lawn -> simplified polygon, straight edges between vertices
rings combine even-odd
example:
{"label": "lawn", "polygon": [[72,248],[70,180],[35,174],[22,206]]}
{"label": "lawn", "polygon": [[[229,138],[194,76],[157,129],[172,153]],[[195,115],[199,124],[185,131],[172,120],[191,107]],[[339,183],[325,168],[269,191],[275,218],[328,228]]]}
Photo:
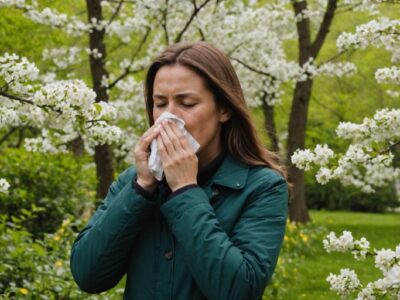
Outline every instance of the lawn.
{"label": "lawn", "polygon": [[[329,290],[329,285],[325,279],[331,272],[337,274],[341,268],[347,268],[354,269],[358,275],[362,283],[366,283],[380,278],[380,271],[374,267],[374,263],[372,259],[359,262],[354,259],[350,254],[338,253],[333,253],[329,254],[324,251],[321,242],[320,250],[315,251],[312,255],[304,257],[298,266],[298,268],[293,270],[291,283],[287,294],[283,295],[281,299],[287,300],[308,299],[316,300],[321,299],[341,299]],[[311,216],[314,223],[324,225],[329,231],[333,231],[340,235],[343,230],[348,230],[352,232],[354,237],[358,239],[364,236],[370,241],[372,249],[390,248],[394,249],[396,245],[400,243],[400,214],[381,214],[342,212],[311,211]]]}

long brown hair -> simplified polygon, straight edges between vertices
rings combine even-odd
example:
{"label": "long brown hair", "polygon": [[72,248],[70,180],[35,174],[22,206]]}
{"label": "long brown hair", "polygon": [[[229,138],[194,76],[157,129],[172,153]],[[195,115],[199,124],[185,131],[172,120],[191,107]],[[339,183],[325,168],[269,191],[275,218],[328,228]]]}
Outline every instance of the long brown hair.
{"label": "long brown hair", "polygon": [[227,146],[228,150],[234,157],[247,164],[252,165],[261,165],[266,166],[277,171],[287,179],[286,172],[280,163],[279,156],[265,148],[258,137],[255,127],[251,119],[249,110],[247,106],[239,80],[233,67],[228,58],[220,50],[208,43],[204,42],[182,42],[170,46],[159,56],[153,61],[148,70],[145,81],[145,93],[146,107],[149,119],[150,125],[154,124],[153,115],[153,86],[156,74],[160,68],[166,65],[171,65],[178,64],[189,68],[195,72],[204,79],[209,89],[213,92],[216,103],[218,107],[223,107],[229,110],[231,114],[230,119],[222,125],[222,143]]}

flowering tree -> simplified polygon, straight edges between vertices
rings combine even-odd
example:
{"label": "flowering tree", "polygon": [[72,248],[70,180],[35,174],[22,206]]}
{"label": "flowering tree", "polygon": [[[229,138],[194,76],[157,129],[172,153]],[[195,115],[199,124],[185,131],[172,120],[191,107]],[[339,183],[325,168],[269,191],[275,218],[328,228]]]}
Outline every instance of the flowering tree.
{"label": "flowering tree", "polygon": [[[18,126],[32,126],[43,129],[39,138],[25,140],[25,146],[28,150],[52,152],[65,150],[65,144],[73,142],[80,148],[84,146],[87,151],[94,154],[99,181],[98,196],[104,197],[113,179],[113,154],[109,145],[113,142],[117,144],[115,155],[124,156],[133,148],[135,140],[135,128],[142,124],[144,120],[140,112],[143,108],[141,88],[134,75],[144,70],[154,53],[158,53],[166,44],[180,41],[200,10],[212,1],[206,0],[198,5],[196,1],[181,3],[155,2],[139,1],[135,2],[117,1],[86,1],[88,22],[67,15],[47,7],[41,9],[37,2],[1,0],[0,7],[9,6],[21,9],[26,17],[37,23],[49,26],[79,40],[79,46],[68,45],[54,49],[44,49],[43,58],[50,61],[52,65],[46,73],[39,78],[37,67],[25,59],[14,55],[7,54],[0,59],[0,77],[3,82],[0,91],[0,100],[6,104],[0,112],[1,127],[10,128],[10,133]],[[92,81],[93,89],[88,89],[82,81],[70,79],[58,80],[57,73],[61,70],[67,70],[66,78],[78,77],[73,68],[85,61],[84,55],[88,55],[86,61],[90,68],[89,75]],[[107,122],[117,123],[124,120],[130,120],[132,124],[123,130]],[[106,44],[119,54],[113,57],[107,55]],[[111,96],[118,100],[113,102],[113,106],[107,104]],[[120,53],[126,53],[129,48],[131,53],[128,58]],[[88,38],[89,47],[84,46],[84,38]],[[23,111],[29,112],[29,117],[23,117]],[[142,55],[145,47],[146,56]],[[35,80],[35,84],[30,83]]]}
{"label": "flowering tree", "polygon": [[[394,165],[395,154],[400,144],[400,109],[392,109],[384,108],[376,112],[373,118],[365,118],[361,124],[356,124],[349,122],[341,122],[335,131],[340,138],[351,140],[352,142],[344,154],[336,154],[326,145],[317,145],[314,150],[307,149],[303,150],[298,149],[292,157],[292,161],[299,169],[308,170],[314,166],[318,168],[316,178],[319,183],[324,184],[331,180],[336,179],[340,180],[342,184],[355,186],[366,192],[374,192],[374,187],[382,186],[400,178],[400,169]],[[364,47],[371,45],[378,47],[384,47],[392,53],[393,66],[378,69],[375,74],[376,80],[380,83],[392,84],[397,90],[400,85],[400,69],[396,65],[400,60],[400,20],[379,19],[359,26],[354,34],[344,33],[338,38],[337,43],[340,50],[350,47]],[[389,90],[394,94],[396,91]]]}
{"label": "flowering tree", "polygon": [[[251,106],[261,107],[264,113],[265,127],[271,141],[272,150],[280,151],[274,118],[274,105],[280,104],[283,93],[282,86],[289,84],[295,85],[289,121],[287,148],[288,158],[298,147],[304,147],[305,134],[308,106],[313,80],[317,75],[339,76],[339,77],[351,75],[356,71],[354,64],[347,62],[334,62],[333,59],[317,64],[316,60],[328,33],[339,1],[317,1],[310,4],[306,1],[282,1],[264,4],[262,7],[253,0],[247,6],[240,2],[235,2],[234,12],[228,19],[214,14],[203,15],[200,22],[200,29],[203,38],[217,44],[224,49],[236,66],[247,97]],[[290,179],[294,184],[293,200],[290,206],[290,216],[292,220],[304,222],[309,220],[304,198],[304,180],[302,171],[295,168],[289,168]],[[290,40],[297,40],[299,47],[299,58],[297,62],[289,59],[285,53],[284,43]],[[358,1],[344,2],[342,6],[350,10],[363,4],[365,8],[370,7]],[[313,42],[311,40],[311,24],[317,28],[317,34]],[[223,11],[219,11],[223,16],[228,14]]]}
{"label": "flowering tree", "polygon": [[[373,118],[365,118],[361,124],[356,124],[348,122],[340,123],[336,131],[339,137],[353,141],[344,154],[336,154],[326,145],[317,145],[314,150],[307,149],[303,150],[298,149],[292,157],[292,163],[305,171],[317,166],[316,180],[323,185],[331,180],[336,179],[346,185],[353,185],[368,193],[374,192],[374,188],[400,179],[400,170],[394,163],[396,152],[400,144],[400,109],[392,109],[384,108],[376,112]],[[371,250],[369,243],[365,238],[354,240],[351,232],[345,231],[338,239],[332,231],[323,242],[326,252],[351,252],[357,260],[364,259],[368,256],[374,257],[376,267],[382,271],[382,278],[364,285],[360,281],[354,271],[347,268],[341,269],[339,275],[330,274],[327,278],[332,290],[336,292],[344,299],[350,298],[357,292],[356,300],[371,299],[381,299],[387,296],[393,299],[400,299],[400,244],[393,250],[387,249]],[[398,89],[400,82],[399,78],[400,70],[397,65],[400,60],[400,20],[392,20],[381,18],[362,25],[357,28],[355,33],[344,33],[337,39],[337,46],[341,51],[350,47],[360,47],[364,48],[369,45],[377,47],[383,47],[392,53],[392,60],[393,66],[378,69],[375,74],[376,80],[380,83],[390,84]],[[394,97],[399,97],[398,91],[389,90]]]}
{"label": "flowering tree", "polygon": [[[230,13],[222,10],[217,12],[221,15],[209,13],[205,10],[199,19],[200,29],[203,38],[217,44],[224,49],[236,66],[251,106],[261,107],[264,113],[265,128],[271,140],[272,150],[279,151],[279,146],[274,118],[274,105],[279,104],[283,93],[282,86],[289,84],[294,84],[294,91],[289,119],[287,147],[286,152],[289,159],[297,148],[304,148],[308,109],[314,79],[319,75],[340,77],[352,75],[357,71],[354,63],[337,61],[347,49],[339,48],[339,53],[330,59],[323,62],[317,63],[318,56],[325,41],[336,13],[366,11],[374,13],[380,1],[333,1],[280,1],[276,3],[259,6],[253,0],[246,6],[240,2],[236,2],[236,7],[232,11],[241,12],[232,15],[228,18],[220,17]],[[288,172],[290,179],[294,184],[293,198],[290,207],[290,218],[295,221],[307,222],[309,218],[304,197],[304,182],[303,171],[291,164]],[[284,43],[291,40],[297,40],[299,51],[298,61],[291,61],[287,56],[284,49]],[[317,33],[313,39],[311,32],[314,28]]]}

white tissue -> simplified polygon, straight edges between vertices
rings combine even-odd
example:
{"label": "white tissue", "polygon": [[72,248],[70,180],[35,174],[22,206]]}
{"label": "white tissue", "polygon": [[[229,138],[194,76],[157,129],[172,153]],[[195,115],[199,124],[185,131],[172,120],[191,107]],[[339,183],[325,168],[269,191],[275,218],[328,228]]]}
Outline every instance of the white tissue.
{"label": "white tissue", "polygon": [[[155,178],[159,181],[161,181],[163,177],[163,170],[161,160],[158,151],[157,142],[155,138],[151,144],[151,151],[148,163],[148,167]],[[160,116],[156,121],[156,125],[163,120],[168,119],[173,120],[178,126],[182,133],[187,139],[190,145],[195,152],[199,149],[200,145],[190,134],[184,127],[186,123],[181,119],[173,114],[168,112],[163,112]]]}

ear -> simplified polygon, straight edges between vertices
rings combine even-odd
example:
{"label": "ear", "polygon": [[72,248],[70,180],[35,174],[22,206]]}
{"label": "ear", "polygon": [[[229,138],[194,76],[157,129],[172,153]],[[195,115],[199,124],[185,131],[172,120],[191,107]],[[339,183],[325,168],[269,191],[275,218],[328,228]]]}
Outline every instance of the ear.
{"label": "ear", "polygon": [[220,113],[219,121],[222,123],[224,123],[228,121],[231,117],[231,110],[227,108],[222,107],[222,108],[219,109],[219,115]]}

